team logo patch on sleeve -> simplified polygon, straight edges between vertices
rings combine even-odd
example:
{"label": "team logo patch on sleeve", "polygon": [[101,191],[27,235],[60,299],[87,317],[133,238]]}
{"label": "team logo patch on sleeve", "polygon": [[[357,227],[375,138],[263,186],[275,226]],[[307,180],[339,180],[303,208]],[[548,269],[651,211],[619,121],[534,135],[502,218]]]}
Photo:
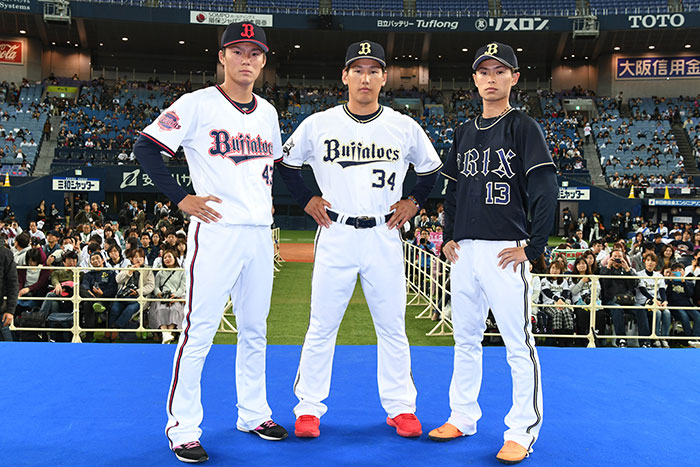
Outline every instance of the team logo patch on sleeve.
{"label": "team logo patch on sleeve", "polygon": [[157,124],[160,129],[164,131],[168,131],[180,129],[179,118],[175,112],[176,111],[167,111],[160,115],[157,121]]}

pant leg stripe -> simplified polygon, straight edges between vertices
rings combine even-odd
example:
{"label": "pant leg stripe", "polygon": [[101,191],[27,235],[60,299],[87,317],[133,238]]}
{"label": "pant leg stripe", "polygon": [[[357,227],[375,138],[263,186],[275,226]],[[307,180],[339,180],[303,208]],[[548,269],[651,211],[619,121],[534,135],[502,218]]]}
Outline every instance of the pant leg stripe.
{"label": "pant leg stripe", "polygon": [[[525,262],[520,264],[521,270],[521,276],[524,286],[524,320],[525,318],[524,329],[525,341],[530,353],[530,358],[533,364],[534,374],[533,409],[536,415],[536,421],[527,428],[526,432],[529,434],[533,428],[540,424],[542,420],[537,401],[538,397],[539,387],[538,377],[539,373],[539,367],[535,355],[535,350],[530,341],[530,334],[527,326],[530,324],[530,318],[528,312],[528,303],[530,299],[529,294],[529,285],[525,273]],[[533,438],[528,448],[528,452],[536,440],[534,435]],[[520,241],[518,241],[516,246],[520,246]]]}
{"label": "pant leg stripe", "polygon": [[[178,356],[176,361],[172,388],[169,396],[168,405],[168,413],[173,417],[172,408],[174,395],[179,378],[179,371],[183,350],[188,341],[188,332],[191,326],[190,318],[192,311],[192,301],[194,285],[194,266],[198,251],[198,236],[201,223],[198,223],[194,235],[194,240],[195,246],[189,271],[190,277],[190,289],[188,293],[188,312],[186,316],[187,325],[184,331],[184,335],[183,342],[179,349]],[[172,449],[173,445],[172,440],[168,437]],[[170,429],[166,430],[166,436]],[[175,427],[180,423],[177,421]]]}
{"label": "pant leg stripe", "polygon": [[[321,232],[323,227],[319,226],[315,237],[314,244],[314,266],[315,264],[316,254]],[[301,363],[301,353],[299,359],[299,364],[297,373],[293,387],[293,391],[296,395],[296,389],[300,379]],[[309,321],[307,325],[307,330],[305,334],[304,340],[302,343],[302,351],[310,324],[311,314],[309,314]],[[311,297],[313,294],[313,270],[312,272],[312,276]]]}

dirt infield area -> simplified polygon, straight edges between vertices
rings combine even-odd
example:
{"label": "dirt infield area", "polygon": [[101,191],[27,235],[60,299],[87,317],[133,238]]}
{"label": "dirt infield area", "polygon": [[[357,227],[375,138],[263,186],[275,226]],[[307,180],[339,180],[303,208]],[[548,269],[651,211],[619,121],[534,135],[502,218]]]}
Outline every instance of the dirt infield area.
{"label": "dirt infield area", "polygon": [[285,261],[294,262],[304,262],[309,263],[313,262],[313,253],[314,243],[280,243],[280,255]]}

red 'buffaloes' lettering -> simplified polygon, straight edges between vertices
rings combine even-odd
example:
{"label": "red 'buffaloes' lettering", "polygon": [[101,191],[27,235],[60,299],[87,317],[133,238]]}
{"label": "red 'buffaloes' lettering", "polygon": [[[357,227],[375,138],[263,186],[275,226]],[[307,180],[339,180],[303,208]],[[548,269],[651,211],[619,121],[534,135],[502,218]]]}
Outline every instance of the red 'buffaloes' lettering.
{"label": "red 'buffaloes' lettering", "polygon": [[268,157],[273,157],[273,145],[270,141],[263,140],[260,136],[252,137],[248,134],[239,133],[235,136],[231,137],[226,130],[212,130],[208,133],[212,138],[212,144],[208,151],[211,156],[219,156],[227,158],[238,164],[247,160]]}

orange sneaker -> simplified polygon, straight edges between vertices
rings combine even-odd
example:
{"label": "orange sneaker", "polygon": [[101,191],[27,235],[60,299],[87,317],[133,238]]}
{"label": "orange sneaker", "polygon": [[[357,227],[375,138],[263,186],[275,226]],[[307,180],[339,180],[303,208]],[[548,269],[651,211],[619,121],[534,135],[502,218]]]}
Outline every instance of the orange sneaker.
{"label": "orange sneaker", "polygon": [[459,437],[466,436],[458,429],[453,425],[449,423],[444,423],[441,427],[434,429],[429,432],[429,438],[434,441],[441,442],[450,441],[455,439]]}
{"label": "orange sneaker", "polygon": [[526,448],[515,442],[510,440],[505,442],[503,446],[499,452],[496,457],[501,463],[510,465],[519,463],[526,457],[528,456],[528,452]]}
{"label": "orange sneaker", "polygon": [[320,421],[318,417],[311,415],[301,415],[296,419],[295,426],[295,433],[296,437],[303,438],[314,438],[319,437],[320,433],[319,427],[320,425]]}
{"label": "orange sneaker", "polygon": [[405,437],[419,437],[422,433],[422,427],[420,422],[414,414],[407,413],[391,418],[387,417],[386,423],[390,426],[396,428],[398,435]]}

